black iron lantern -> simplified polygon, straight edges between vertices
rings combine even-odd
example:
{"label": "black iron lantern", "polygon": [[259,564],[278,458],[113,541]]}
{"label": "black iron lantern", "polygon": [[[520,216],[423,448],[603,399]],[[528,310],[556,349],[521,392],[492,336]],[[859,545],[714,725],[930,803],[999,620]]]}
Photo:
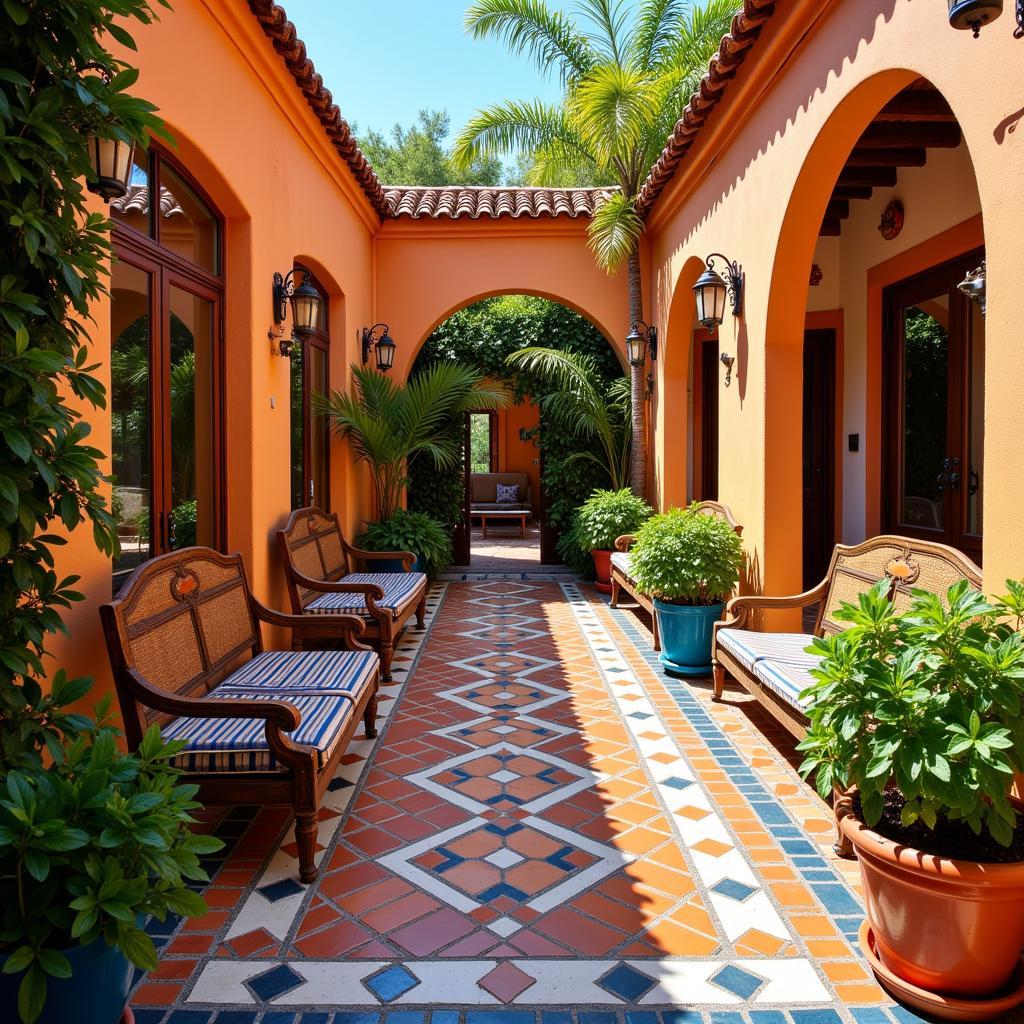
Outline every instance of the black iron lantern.
{"label": "black iron lantern", "polygon": [[[742,314],[743,282],[742,270],[737,262],[731,261],[720,254],[711,254],[706,261],[706,269],[693,287],[696,300],[696,313],[698,321],[707,329],[713,331],[723,323],[727,298],[731,299],[731,307],[735,317]],[[714,262],[718,258],[726,264],[728,280],[723,279],[714,269]]]}
{"label": "black iron lantern", "polygon": [[93,174],[86,180],[86,185],[89,190],[99,195],[107,202],[123,196],[127,193],[129,180],[133,163],[135,144],[118,138],[107,138],[92,134],[86,141]]}
{"label": "black iron lantern", "polygon": [[376,352],[376,362],[378,370],[386,373],[393,367],[395,352],[398,347],[390,335],[388,325],[379,323],[370,328],[364,328],[362,332],[362,360],[364,365],[368,363],[371,352]]}
{"label": "black iron lantern", "polygon": [[1003,0],[948,0],[948,15],[950,24],[955,28],[961,30],[971,30],[975,38],[979,36],[981,29],[990,22],[996,20],[1003,12]]}
{"label": "black iron lantern", "polygon": [[632,366],[641,366],[645,364],[647,343],[645,336],[640,332],[638,323],[633,323],[630,332],[625,339],[628,363]]}
{"label": "black iron lantern", "polygon": [[322,297],[316,288],[309,282],[308,278],[304,278],[303,282],[297,287],[293,289],[289,297],[292,314],[293,331],[301,337],[307,337],[315,331],[319,322],[320,308]]}

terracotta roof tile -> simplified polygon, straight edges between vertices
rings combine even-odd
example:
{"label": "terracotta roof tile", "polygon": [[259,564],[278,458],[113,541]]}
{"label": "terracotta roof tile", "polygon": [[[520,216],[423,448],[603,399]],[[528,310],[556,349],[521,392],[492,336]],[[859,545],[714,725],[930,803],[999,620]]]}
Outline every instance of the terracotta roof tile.
{"label": "terracotta roof tile", "polygon": [[324,85],[311,60],[307,57],[304,43],[298,38],[294,25],[287,19],[284,9],[270,0],[248,0],[250,9],[284,61],[289,71],[324,128],[331,141],[349,167],[380,218],[387,218],[390,212],[380,183],[372,167],[360,149],[348,124],[333,101],[331,92]]}
{"label": "terracotta roof tile", "polygon": [[522,217],[534,218],[564,216],[573,217],[591,217],[598,202],[611,192],[606,188],[552,188],[464,186],[429,187],[415,186],[384,187],[393,217],[407,216],[414,219],[431,218],[436,219]]}
{"label": "terracotta roof tile", "polygon": [[776,0],[743,0],[742,6],[733,19],[730,33],[723,37],[718,53],[710,61],[708,70],[668,139],[661,155],[652,168],[638,195],[637,209],[642,217],[647,217],[660,194],[672,178],[679,163],[692,144],[694,138],[718,103],[729,82],[734,76],[766,23],[775,12]]}
{"label": "terracotta roof tile", "polygon": [[[147,184],[130,184],[125,195],[112,200],[110,205],[112,210],[124,214],[133,213],[148,214],[150,205],[150,191]],[[160,215],[165,218],[183,214],[183,210],[174,196],[166,187],[161,187],[160,194]]]}

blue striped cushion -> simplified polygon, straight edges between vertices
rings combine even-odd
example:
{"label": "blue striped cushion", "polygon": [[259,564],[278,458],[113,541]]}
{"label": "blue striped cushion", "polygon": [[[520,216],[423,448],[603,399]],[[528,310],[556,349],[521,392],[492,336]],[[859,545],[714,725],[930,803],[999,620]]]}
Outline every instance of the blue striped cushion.
{"label": "blue striped cushion", "polygon": [[[264,720],[251,718],[231,719],[179,717],[162,728],[164,740],[186,740],[187,746],[170,761],[176,767],[193,772],[261,772],[282,769],[267,746]],[[300,725],[287,735],[294,743],[315,746],[318,756],[318,768],[322,768],[330,759],[353,715],[355,704],[351,700],[330,695],[287,695],[287,701],[301,711]],[[217,693],[210,695],[225,700],[269,700],[283,696],[272,691]]]}
{"label": "blue striped cushion", "polygon": [[814,639],[812,635],[797,633],[765,633],[732,628],[721,628],[717,634],[717,643],[748,669],[753,669],[757,663],[766,658],[803,667],[811,667],[817,663],[818,656],[805,652]]}
{"label": "blue striped cushion", "polygon": [[800,693],[817,681],[810,674],[810,669],[819,659],[813,655],[813,661],[807,664],[800,664],[778,661],[768,658],[757,661],[753,667],[753,671],[758,680],[792,706],[803,710],[809,702],[800,699]]}
{"label": "blue striped cushion", "polygon": [[323,695],[348,691],[358,699],[370,683],[379,664],[378,654],[368,651],[317,651],[305,652],[273,651],[258,654],[222,682],[216,689],[217,695],[226,695],[235,691],[265,693],[270,697],[290,695]]}
{"label": "blue striped cushion", "polygon": [[[383,589],[384,597],[375,603],[380,607],[391,610],[395,619],[411,603],[418,601],[425,589],[427,580],[425,574],[400,572],[396,573],[358,573],[346,575],[339,583],[375,584]],[[306,605],[304,611],[308,613],[324,613],[368,615],[364,595],[348,593],[323,593]]]}

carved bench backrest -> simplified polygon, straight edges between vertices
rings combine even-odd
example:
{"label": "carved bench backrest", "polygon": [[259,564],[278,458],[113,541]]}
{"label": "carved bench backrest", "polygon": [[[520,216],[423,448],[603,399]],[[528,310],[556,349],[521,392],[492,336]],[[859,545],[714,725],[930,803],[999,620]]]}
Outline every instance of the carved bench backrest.
{"label": "carved bench backrest", "polygon": [[693,509],[701,514],[713,516],[727,523],[734,531],[738,535],[742,535],[743,527],[737,522],[728,506],[715,501],[708,501],[697,502]]}
{"label": "carved bench backrest", "polygon": [[135,669],[152,687],[181,696],[208,693],[241,661],[262,649],[260,634],[249,601],[249,591],[240,555],[224,555],[207,548],[188,548],[150,560],[133,573],[115,600],[101,609],[129,741],[134,739],[131,717],[136,727],[145,728],[145,721],[157,715],[150,709],[140,708],[120,677],[125,668]]}
{"label": "carved bench backrest", "polygon": [[913,590],[921,589],[944,595],[950,586],[965,579],[974,587],[981,589],[981,569],[959,551],[944,545],[897,536],[878,536],[856,546],[837,545],[830,564],[828,590],[819,610],[815,630],[818,635],[833,634],[843,631],[848,624],[834,618],[834,614],[844,602],[856,603],[857,597],[883,578],[891,582],[890,596],[899,610],[905,610],[911,603]]}
{"label": "carved bench backrest", "polygon": [[[328,514],[317,508],[311,507],[295,510],[290,516],[283,530],[278,532],[279,551],[288,568],[313,580],[336,581],[351,572],[337,516]],[[302,610],[318,593],[298,586],[288,571],[288,586],[294,610]]]}

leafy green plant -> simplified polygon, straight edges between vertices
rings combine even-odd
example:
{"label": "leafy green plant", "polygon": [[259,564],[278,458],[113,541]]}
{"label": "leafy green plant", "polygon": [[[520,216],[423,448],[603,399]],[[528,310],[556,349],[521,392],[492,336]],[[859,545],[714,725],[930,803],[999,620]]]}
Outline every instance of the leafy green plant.
{"label": "leafy green plant", "polygon": [[641,590],[664,602],[682,605],[712,605],[724,601],[736,587],[742,562],[742,546],[740,538],[726,522],[714,516],[690,508],[676,508],[652,517],[638,529],[631,553],[631,574]]}
{"label": "leafy green plant", "polygon": [[884,814],[886,789],[896,787],[904,800],[899,821],[905,828],[920,822],[931,831],[945,821],[963,821],[976,836],[986,830],[1000,845],[1009,846],[1018,816],[1009,799],[1014,773],[1024,770],[1024,632],[1024,583],[1008,582],[1009,594],[991,602],[963,581],[952,586],[945,597],[917,590],[909,608],[901,613],[888,598],[890,581],[884,580],[833,614],[850,625],[840,634],[814,640],[810,649],[822,656],[813,686],[807,690],[810,730],[799,746],[806,756],[800,770],[806,777],[815,772],[817,789],[824,795],[856,785],[865,824],[873,827]]}
{"label": "leafy green plant", "polygon": [[196,544],[197,528],[197,502],[195,498],[178,503],[173,510],[174,536],[174,548],[182,548]]}
{"label": "leafy green plant", "polygon": [[422,557],[427,574],[433,577],[447,568],[452,562],[452,545],[450,535],[439,522],[422,513],[399,510],[389,519],[368,524],[367,531],[358,538],[356,544],[364,550],[379,552],[390,551],[407,551]]}
{"label": "leafy green plant", "polygon": [[596,490],[577,510],[574,522],[578,542],[589,549],[612,550],[616,539],[621,535],[634,533],[653,513],[653,509],[627,487],[616,491]]}
{"label": "leafy green plant", "polygon": [[[621,0],[580,0],[568,14],[541,0],[476,0],[466,13],[465,28],[477,39],[498,39],[514,55],[526,55],[543,72],[557,75],[564,91],[556,104],[536,100],[500,102],[476,114],[457,137],[452,157],[465,168],[482,158],[522,152],[528,155],[527,181],[532,185],[565,186],[566,179],[613,186],[600,200],[587,232],[598,264],[609,271],[627,265],[629,322],[643,320],[643,307],[639,244],[646,225],[635,204],[642,184],[731,25],[737,0],[644,0],[628,5]],[[638,443],[633,447],[630,481],[636,494],[644,495],[646,484],[644,374],[641,365],[631,368],[631,426]]]}
{"label": "leafy green plant", "polygon": [[536,400],[549,420],[559,424],[575,437],[593,443],[597,452],[588,447],[572,453],[567,458],[593,461],[607,473],[614,490],[622,489],[628,481],[631,440],[629,381],[621,377],[606,388],[602,388],[593,358],[583,354],[540,347],[530,347],[513,353],[507,358],[510,366],[525,369],[544,383],[546,389]]}
{"label": "leafy green plant", "polygon": [[30,767],[8,771],[0,789],[0,948],[9,952],[2,971],[20,977],[18,1015],[28,1024],[39,1016],[46,999],[47,978],[70,978],[71,968],[63,949],[100,940],[118,948],[136,967],[154,969],[158,961],[152,940],[139,925],[139,916],[198,915],[206,912],[205,902],[188,884],[208,880],[198,858],[222,848],[220,839],[191,833],[197,786],[179,784],[179,774],[168,762],[185,743],[163,744],[156,724],[149,729],[136,754],[125,756],[117,750],[116,731],[108,722],[109,697],[98,707],[98,722],[81,721],[81,731],[49,769]]}
{"label": "leafy green plant", "polygon": [[314,396],[316,411],[329,417],[333,430],[349,441],[357,460],[367,462],[371,472],[378,520],[389,520],[398,509],[409,480],[409,467],[420,455],[427,455],[437,470],[453,466],[460,458],[461,446],[453,443],[444,429],[452,417],[468,412],[497,409],[509,403],[505,389],[488,383],[478,371],[453,363],[436,363],[413,375],[405,385],[397,384],[384,374],[370,368],[352,365],[356,394],[335,391],[328,396]]}

